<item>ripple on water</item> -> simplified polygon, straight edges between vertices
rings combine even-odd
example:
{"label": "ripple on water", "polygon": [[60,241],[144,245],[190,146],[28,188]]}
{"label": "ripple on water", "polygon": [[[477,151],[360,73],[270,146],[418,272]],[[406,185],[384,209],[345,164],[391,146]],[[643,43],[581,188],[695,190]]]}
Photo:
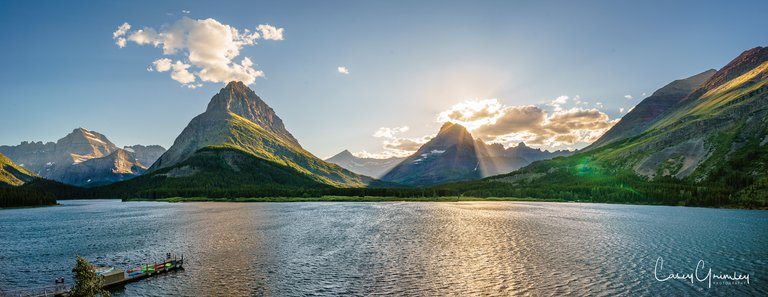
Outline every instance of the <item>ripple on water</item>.
{"label": "ripple on water", "polygon": [[690,208],[558,203],[497,202],[427,203],[200,203],[171,204],[142,202],[122,203],[115,201],[65,201],[62,207],[0,211],[0,242],[3,246],[0,262],[15,271],[0,270],[0,290],[48,285],[54,277],[67,275],[77,253],[99,264],[130,267],[155,260],[170,251],[185,255],[187,269],[132,284],[113,292],[118,296],[299,296],[356,295],[449,296],[486,295],[546,296],[725,295],[767,295],[766,284],[756,281],[749,285],[712,287],[682,282],[658,282],[653,279],[653,267],[658,257],[664,257],[666,267],[683,271],[692,268],[700,258],[725,271],[749,272],[755,281],[767,275],[768,217],[765,212]]}

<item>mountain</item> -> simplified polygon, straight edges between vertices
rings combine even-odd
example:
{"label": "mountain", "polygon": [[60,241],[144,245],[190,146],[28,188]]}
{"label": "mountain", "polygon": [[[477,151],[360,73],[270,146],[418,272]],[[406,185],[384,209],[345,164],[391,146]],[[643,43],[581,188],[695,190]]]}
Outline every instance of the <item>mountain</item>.
{"label": "mountain", "polygon": [[167,151],[155,162],[144,176],[111,187],[125,193],[132,191],[153,195],[260,195],[272,190],[326,187],[362,187],[371,182],[371,178],[355,174],[339,166],[321,160],[302,148],[297,141],[285,128],[282,121],[269,106],[250,89],[241,82],[230,82],[212,98],[205,112],[193,118]]}
{"label": "mountain", "polygon": [[715,74],[717,70],[711,69],[687,78],[673,81],[655,92],[650,96],[643,100],[623,117],[620,122],[615,125],[596,141],[584,149],[588,150],[599,147],[617,140],[636,136],[640,134],[656,122],[656,120],[669,111],[678,104],[701,85]]}
{"label": "mountain", "polygon": [[31,172],[24,168],[16,164],[3,154],[0,154],[0,187],[15,186],[19,186],[31,181],[35,178],[35,174]]}
{"label": "mountain", "polygon": [[568,152],[560,152],[552,153],[530,148],[521,143],[518,147],[506,149],[500,144],[486,144],[480,140],[475,140],[463,125],[448,122],[443,125],[436,136],[422,146],[412,155],[405,159],[383,176],[380,180],[412,186],[420,186],[431,185],[455,181],[471,180],[512,171],[529,164],[533,161],[568,154]]}
{"label": "mountain", "polygon": [[[118,147],[102,134],[82,128],[77,128],[56,142],[24,142],[15,146],[0,146],[0,153],[6,154],[9,158],[21,166],[42,177],[72,185],[83,186],[94,186],[127,179],[143,173],[147,168],[132,152]],[[157,158],[151,155],[157,154],[158,146],[133,146],[127,148],[141,151],[142,159],[150,164]],[[129,171],[125,168],[135,168]]]}
{"label": "mountain", "polygon": [[[768,49],[759,47],[744,52],[724,67],[711,75],[692,91],[662,112],[641,131],[617,137],[569,157],[537,162],[510,174],[491,177],[479,182],[446,186],[467,195],[508,195],[518,197],[530,197],[608,201],[633,201],[637,202],[713,206],[768,207]],[[621,119],[617,126],[626,127],[638,117]]]}
{"label": "mountain", "polygon": [[0,153],[0,208],[13,207],[22,207],[56,205],[56,196],[50,192],[38,190],[34,184],[44,181],[26,169],[12,162],[9,158]]}
{"label": "mountain", "polygon": [[135,158],[138,162],[147,166],[151,166],[167,150],[163,147],[158,145],[150,145],[146,146],[142,145],[134,145],[132,146],[124,146],[123,149],[133,154]]}
{"label": "mountain", "polygon": [[383,159],[371,158],[363,158],[355,156],[347,150],[345,150],[325,160],[327,162],[335,164],[355,173],[376,178],[380,178],[406,158],[391,157]]}
{"label": "mountain", "polygon": [[147,167],[137,160],[134,154],[124,149],[118,149],[109,155],[99,158],[92,158],[63,168],[56,172],[58,176],[61,176],[56,180],[66,184],[92,187],[112,183],[129,179],[142,174],[146,171]]}

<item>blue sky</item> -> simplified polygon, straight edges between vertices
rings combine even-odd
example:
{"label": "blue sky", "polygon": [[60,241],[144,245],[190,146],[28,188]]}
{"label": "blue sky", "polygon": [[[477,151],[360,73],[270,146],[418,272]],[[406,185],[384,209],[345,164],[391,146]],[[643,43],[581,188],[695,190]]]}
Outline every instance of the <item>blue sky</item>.
{"label": "blue sky", "polygon": [[[116,45],[112,34],[121,23],[131,23],[133,30],[148,27],[160,30],[185,16],[197,21],[209,18],[243,31],[265,23],[284,30],[283,40],[258,40],[256,45],[242,47],[235,63],[248,56],[255,68],[265,73],[249,86],[272,106],[305,148],[323,158],[345,149],[373,154],[402,153],[439,129],[438,119],[452,118],[453,111],[470,106],[480,106],[464,116],[475,119],[486,109],[502,117],[505,111],[522,111],[523,106],[534,105],[552,119],[557,110],[599,110],[594,120],[613,123],[647,94],[673,80],[720,67],[746,49],[767,44],[768,36],[764,23],[767,1],[707,3],[700,1],[468,1],[328,1],[285,2],[229,1],[225,3],[166,1],[51,2],[3,1],[0,5],[0,63],[5,68],[0,73],[0,144],[15,144],[25,140],[55,141],[78,126],[101,132],[119,145],[158,144],[168,147],[193,116],[199,114],[224,83],[207,82],[192,90],[171,79],[168,72],[146,71],[153,61],[166,57],[161,49],[129,42],[123,49]],[[510,134],[484,136],[484,140],[511,143],[533,139],[536,129],[524,130],[509,126]],[[544,142],[537,145],[546,148],[582,147],[586,142]],[[560,109],[551,101],[567,97]],[[337,72],[340,65],[349,68],[349,75]],[[188,63],[183,53],[170,58]],[[603,131],[611,124],[600,123],[596,129]],[[459,104],[475,97],[474,104]]]}

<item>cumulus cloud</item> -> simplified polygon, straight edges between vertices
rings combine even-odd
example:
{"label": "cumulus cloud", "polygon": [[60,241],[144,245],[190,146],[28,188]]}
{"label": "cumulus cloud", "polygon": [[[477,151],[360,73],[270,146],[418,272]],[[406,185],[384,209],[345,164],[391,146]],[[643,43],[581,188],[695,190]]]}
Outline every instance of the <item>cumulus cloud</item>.
{"label": "cumulus cloud", "polygon": [[[482,139],[487,142],[500,143],[508,146],[521,142],[535,146],[547,148],[562,148],[571,146],[578,143],[589,143],[595,141],[619,120],[610,120],[607,114],[595,108],[589,109],[578,107],[566,109],[561,106],[568,101],[568,96],[561,96],[545,105],[554,107],[552,113],[536,105],[508,106],[502,104],[495,99],[481,100],[469,100],[453,106],[437,116],[438,122],[450,121],[464,125],[471,130],[474,136]],[[480,109],[474,108],[478,102],[484,102],[486,108]],[[466,110],[460,109],[467,106]]]}
{"label": "cumulus cloud", "polygon": [[154,66],[154,70],[159,72],[163,72],[167,71],[171,69],[172,61],[171,59],[166,58],[162,58],[153,62],[152,65]]}
{"label": "cumulus cloud", "polygon": [[409,126],[404,126],[400,127],[381,127],[372,135],[377,138],[382,138],[383,151],[379,153],[373,153],[365,151],[356,152],[354,155],[367,158],[379,158],[379,159],[395,157],[406,157],[414,153],[420,147],[431,139],[435,135],[428,135],[415,138],[401,137],[400,134],[409,131]]}
{"label": "cumulus cloud", "polygon": [[349,74],[349,71],[347,67],[343,66],[339,66],[338,68],[337,66],[337,71],[342,74]]}
{"label": "cumulus cloud", "polygon": [[267,24],[257,25],[257,29],[261,34],[263,39],[268,40],[283,40],[283,35],[284,29],[282,28],[277,28],[273,26]]}
{"label": "cumulus cloud", "polygon": [[631,95],[624,95],[624,98],[629,100],[633,99],[633,96]]}
{"label": "cumulus cloud", "polygon": [[[569,98],[568,96],[562,95],[551,101],[548,105],[553,107],[555,111],[559,111],[562,110],[562,105],[566,104]],[[578,104],[579,102],[580,101],[575,102]],[[579,100],[579,98],[576,99]]]}
{"label": "cumulus cloud", "polygon": [[151,45],[158,48],[162,48],[162,55],[180,57],[171,66],[169,58],[158,59],[153,62],[153,69],[159,72],[165,72],[171,69],[171,78],[188,87],[197,87],[203,82],[226,83],[230,81],[241,81],[246,84],[251,84],[259,77],[263,77],[265,73],[254,68],[254,64],[249,57],[244,57],[237,61],[241,49],[245,46],[255,45],[257,40],[261,39],[270,40],[283,40],[283,28],[278,28],[268,25],[258,25],[254,31],[248,29],[240,30],[211,18],[199,20],[185,17],[170,25],[161,27],[159,30],[147,27],[130,32],[131,25],[125,22],[113,33],[113,37],[120,48],[124,47],[129,41],[139,45]]}
{"label": "cumulus cloud", "polygon": [[118,46],[118,47],[122,48],[126,46],[127,42],[127,41],[124,37],[131,27],[127,22],[126,22],[119,26],[118,26],[117,30],[113,32],[113,38]]}
{"label": "cumulus cloud", "polygon": [[448,110],[438,113],[438,122],[447,122],[449,121],[459,123],[471,130],[487,124],[494,119],[499,112],[502,106],[497,99],[488,99],[482,100],[474,99],[458,103],[452,106]]}

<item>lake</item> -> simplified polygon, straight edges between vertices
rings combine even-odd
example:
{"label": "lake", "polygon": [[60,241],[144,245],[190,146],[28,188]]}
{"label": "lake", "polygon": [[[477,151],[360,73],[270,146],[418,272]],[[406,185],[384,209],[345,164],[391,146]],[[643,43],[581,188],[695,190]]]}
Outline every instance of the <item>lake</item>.
{"label": "lake", "polygon": [[[359,295],[553,295],[600,296],[633,295],[677,296],[696,295],[768,295],[768,211],[567,203],[498,202],[418,203],[414,202],[348,203],[191,203],[123,202],[115,200],[70,200],[57,207],[0,210],[0,292],[53,284],[53,279],[64,275],[70,284],[75,255],[82,255],[96,264],[127,268],[164,258],[167,251],[185,255],[185,269],[126,285],[113,293],[117,296],[254,296]],[[694,280],[666,279],[671,274],[682,276],[694,273],[701,259],[702,263]],[[734,275],[748,276],[750,281],[722,279]],[[696,280],[705,277],[711,268],[711,276],[703,281]]]}

